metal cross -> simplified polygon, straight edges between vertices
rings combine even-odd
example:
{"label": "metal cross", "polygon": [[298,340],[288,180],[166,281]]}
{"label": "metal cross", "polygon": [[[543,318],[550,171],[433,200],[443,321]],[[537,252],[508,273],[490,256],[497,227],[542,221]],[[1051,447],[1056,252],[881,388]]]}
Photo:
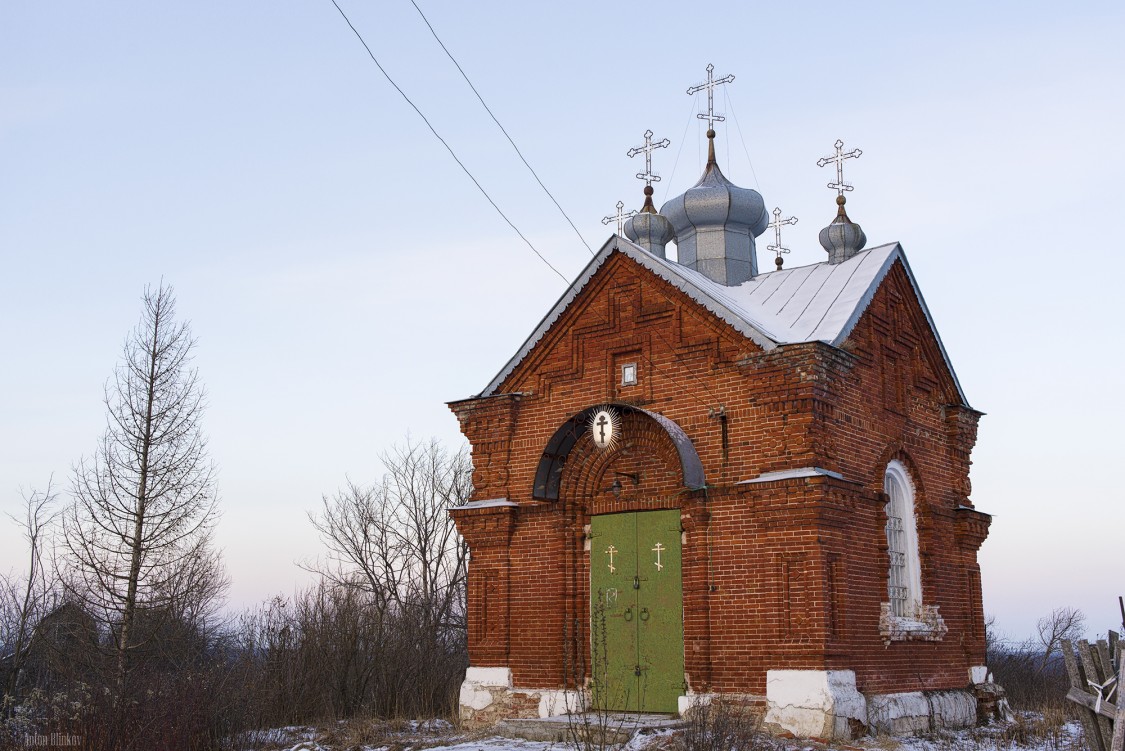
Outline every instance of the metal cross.
{"label": "metal cross", "polygon": [[781,219],[781,209],[776,206],[773,212],[774,220],[766,226],[775,230],[775,240],[776,244],[767,246],[767,250],[775,251],[779,260],[782,254],[787,254],[791,251],[782,245],[781,240],[781,227],[784,225],[795,225],[799,220],[795,217],[790,217],[785,219]]}
{"label": "metal cross", "polygon": [[834,145],[837,153],[833,156],[822,158],[817,161],[818,167],[823,167],[830,163],[835,163],[837,171],[837,181],[834,183],[829,183],[827,187],[838,190],[838,195],[842,196],[845,191],[853,191],[853,186],[843,180],[843,161],[850,158],[858,158],[863,153],[859,148],[847,153],[842,153],[843,141],[838,139]]}
{"label": "metal cross", "polygon": [[658,571],[662,571],[663,565],[661,562],[661,552],[665,549],[662,543],[658,542],[652,549],[652,551],[656,552],[656,558],[655,565]]}
{"label": "metal cross", "polygon": [[614,555],[619,551],[612,545],[605,551],[609,556],[609,561],[608,568],[610,573],[615,573],[616,570],[614,564]]}
{"label": "metal cross", "polygon": [[620,200],[616,205],[617,210],[615,215],[603,217],[602,221],[603,225],[607,225],[614,221],[617,223],[617,234],[621,235],[623,231],[623,225],[625,221],[638,213],[635,211],[624,212],[624,203]]}
{"label": "metal cross", "polygon": [[706,89],[708,97],[708,111],[706,115],[699,113],[696,118],[708,120],[709,124],[709,129],[713,130],[714,122],[719,121],[720,122],[725,121],[725,116],[714,114],[713,101],[714,88],[722,84],[733,82],[735,77],[732,73],[720,79],[713,79],[713,72],[714,68],[713,64],[708,64],[707,69],[707,82],[688,88],[686,93],[693,95],[698,92]]}
{"label": "metal cross", "polygon": [[653,143],[652,139],[653,133],[650,129],[644,133],[645,145],[632,148],[627,151],[627,155],[631,158],[641,153],[645,153],[645,171],[642,173],[637,173],[636,177],[646,181],[646,186],[650,185],[654,182],[658,182],[661,178],[653,172],[651,164],[653,151],[659,148],[667,148],[670,144],[670,140],[666,138],[661,141]]}

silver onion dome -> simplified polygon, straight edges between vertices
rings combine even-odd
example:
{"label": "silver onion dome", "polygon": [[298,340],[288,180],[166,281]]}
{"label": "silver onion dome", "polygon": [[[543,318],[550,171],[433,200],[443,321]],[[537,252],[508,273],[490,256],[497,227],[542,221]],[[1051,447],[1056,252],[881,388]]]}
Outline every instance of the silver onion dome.
{"label": "silver onion dome", "polygon": [[715,131],[707,130],[709,158],[703,175],[696,185],[665,203],[659,212],[672,223],[677,245],[679,263],[702,273],[717,282],[729,286],[741,284],[758,274],[754,238],[762,234],[768,226],[769,217],[763,198],[757,191],[736,186],[721,173],[715,158],[714,143]]}
{"label": "silver onion dome", "polygon": [[860,225],[852,222],[846,214],[845,208],[846,198],[841,194],[837,196],[838,212],[836,217],[831,224],[821,230],[819,236],[820,243],[829,255],[829,264],[837,264],[847,260],[852,257],[866,245],[866,237]]}
{"label": "silver onion dome", "polygon": [[666,258],[666,246],[674,237],[674,231],[669,220],[657,212],[652,201],[653,188],[647,184],[644,191],[646,197],[644,205],[640,211],[629,218],[624,224],[624,232],[628,239],[640,245],[661,258]]}

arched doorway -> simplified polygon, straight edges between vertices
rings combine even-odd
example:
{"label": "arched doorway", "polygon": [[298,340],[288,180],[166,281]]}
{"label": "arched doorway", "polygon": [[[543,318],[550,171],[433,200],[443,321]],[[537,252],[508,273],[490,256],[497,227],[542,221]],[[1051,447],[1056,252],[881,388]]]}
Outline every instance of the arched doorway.
{"label": "arched doorway", "polygon": [[[663,416],[625,405],[588,408],[564,423],[547,444],[536,474],[534,497],[553,502],[572,534],[568,560],[567,622],[574,625],[566,637],[581,674],[567,676],[570,686],[587,682],[597,706],[613,710],[675,713],[685,688],[681,507],[686,498],[705,486],[703,471],[692,442],[676,423]],[[602,446],[590,429],[593,419],[603,419],[606,411],[612,416],[616,441]]]}

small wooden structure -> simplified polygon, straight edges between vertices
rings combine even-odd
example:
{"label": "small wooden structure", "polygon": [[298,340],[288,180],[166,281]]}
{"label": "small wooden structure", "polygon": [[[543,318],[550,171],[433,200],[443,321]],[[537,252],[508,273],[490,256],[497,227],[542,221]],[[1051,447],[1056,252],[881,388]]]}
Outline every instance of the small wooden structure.
{"label": "small wooden structure", "polygon": [[1094,751],[1125,751],[1125,702],[1122,698],[1121,686],[1125,681],[1125,660],[1121,657],[1125,646],[1117,632],[1110,631],[1108,640],[1102,638],[1093,645],[1083,639],[1075,645],[1068,641],[1063,641],[1063,652],[1071,687],[1066,698],[1082,707],[1080,714],[1089,750]]}

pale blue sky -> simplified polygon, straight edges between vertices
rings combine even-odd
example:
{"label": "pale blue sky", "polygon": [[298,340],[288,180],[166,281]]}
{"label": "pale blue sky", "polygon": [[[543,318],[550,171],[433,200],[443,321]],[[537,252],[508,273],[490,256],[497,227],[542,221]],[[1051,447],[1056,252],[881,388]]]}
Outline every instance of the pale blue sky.
{"label": "pale blue sky", "polygon": [[[407,434],[459,443],[457,424],[443,402],[477,393],[514,352],[564,286],[503,223],[376,69],[328,0],[302,2],[8,3],[0,12],[0,508],[15,510],[20,486],[69,483],[70,466],[93,449],[104,422],[101,391],[138,316],[144,284],[170,281],[199,341],[197,362],[211,402],[205,422],[219,473],[224,516],[218,531],[233,581],[232,604],[248,605],[307,581],[293,561],[317,555],[319,545],[304,514],[346,480],[369,481],[379,473],[375,455]],[[1061,604],[1083,608],[1094,632],[1119,625],[1114,578],[1104,573],[1119,564],[1111,531],[1121,527],[1122,371],[1119,296],[1125,265],[1120,238],[1125,11],[1119,3],[707,3],[444,3],[419,0],[434,26],[594,248],[611,234],[599,221],[619,200],[640,204],[639,161],[624,157],[648,127],[673,145],[656,156],[657,201],[695,182],[705,143],[685,88],[702,80],[707,62],[737,78],[720,97],[719,160],[727,175],[801,221],[785,233],[789,267],[823,259],[815,234],[835,213],[828,171],[814,165],[838,137],[865,153],[848,167],[849,211],[874,244],[902,242],[970,401],[984,412],[973,468],[974,502],[996,518],[981,555],[986,607],[1011,634],[1027,634],[1037,616]],[[577,274],[590,255],[521,165],[406,0],[340,0],[375,52],[526,235],[568,277]],[[14,528],[0,527],[0,571],[19,564]]]}

